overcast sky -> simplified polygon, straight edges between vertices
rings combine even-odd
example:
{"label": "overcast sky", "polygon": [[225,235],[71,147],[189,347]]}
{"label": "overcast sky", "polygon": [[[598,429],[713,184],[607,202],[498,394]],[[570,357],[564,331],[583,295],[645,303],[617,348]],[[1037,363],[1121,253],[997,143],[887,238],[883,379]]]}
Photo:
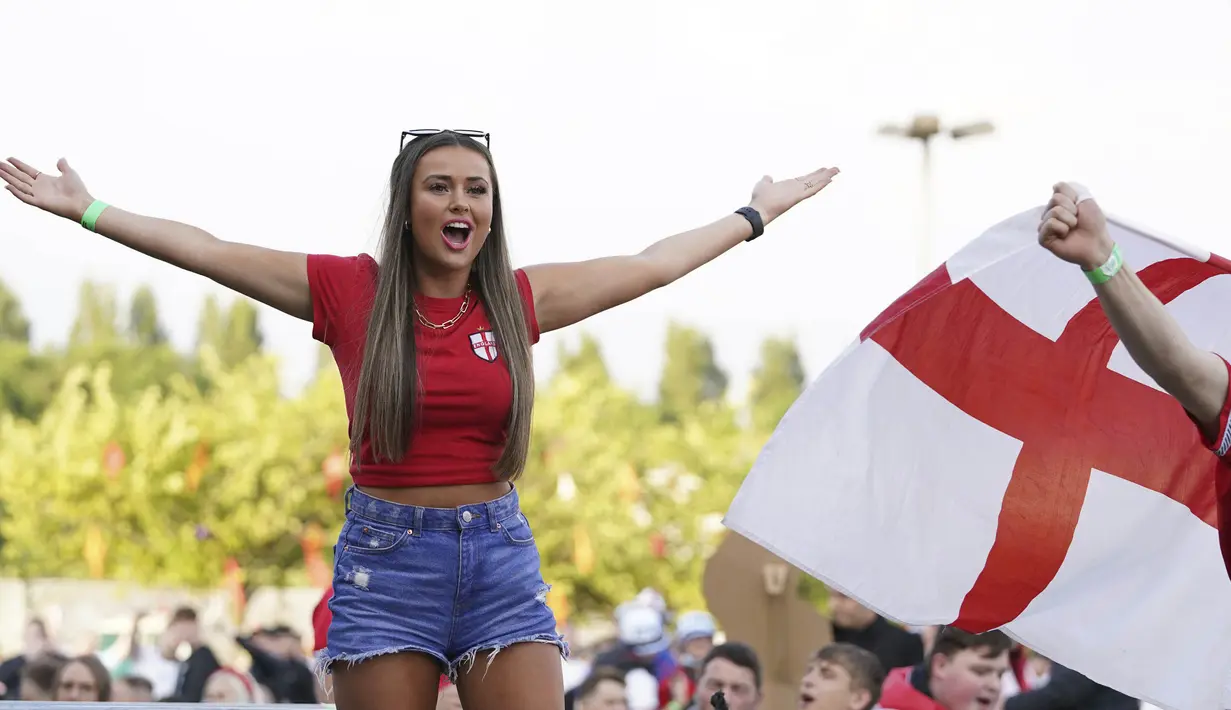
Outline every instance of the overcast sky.
{"label": "overcast sky", "polygon": [[[1231,6],[1223,0],[1179,0],[1167,4],[1056,0],[1012,4],[970,0],[797,0],[636,0],[609,5],[549,0],[418,3],[341,0],[36,2],[0,0],[6,55],[0,149],[46,171],[68,156],[96,197],[135,211],[191,222],[224,237],[283,249],[348,254],[373,250],[389,167],[402,129],[432,126],[490,129],[517,265],[636,252],[656,239],[718,218],[744,204],[761,174],[785,177],[836,164],[843,173],[831,187],[772,226],[767,234],[670,287],[544,340],[536,352],[540,373],[550,372],[557,344],[587,329],[599,337],[616,378],[646,394],[656,387],[666,322],[675,318],[710,332],[740,394],[762,337],[776,333],[797,336],[812,378],[888,303],[916,280],[920,167],[919,145],[875,135],[878,125],[929,110],[952,122],[992,119],[996,134],[960,143],[940,140],[934,149],[934,263],[998,220],[1043,202],[1058,178],[1085,181],[1109,211],[1224,254],[1230,254],[1231,153]],[[131,252],[0,194],[0,276],[22,296],[39,342],[64,340],[75,312],[77,284],[87,277],[116,284],[124,298],[143,281],[157,289],[164,321],[178,346],[191,345],[202,298],[220,287]],[[293,387],[310,373],[316,356],[309,325],[262,308],[263,328]]]}

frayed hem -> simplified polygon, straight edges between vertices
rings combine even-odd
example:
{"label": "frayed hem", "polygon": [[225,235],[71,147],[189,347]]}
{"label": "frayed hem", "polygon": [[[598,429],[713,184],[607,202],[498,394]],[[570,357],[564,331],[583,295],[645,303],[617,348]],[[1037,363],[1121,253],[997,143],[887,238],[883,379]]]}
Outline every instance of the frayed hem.
{"label": "frayed hem", "polygon": [[329,655],[328,647],[317,653],[314,663],[313,672],[319,685],[324,688],[326,676],[331,675],[333,665],[338,662],[344,662],[350,667],[370,659],[387,655],[412,652],[427,655],[438,661],[443,668],[450,668],[447,660],[440,654],[423,648],[411,645],[386,648],[368,652],[353,654],[342,653]]}
{"label": "frayed hem", "polygon": [[505,649],[513,645],[521,643],[539,643],[557,646],[562,659],[568,661],[570,654],[569,644],[559,634],[549,633],[545,634],[541,633],[492,644],[481,645],[471,649],[463,654],[447,666],[446,674],[450,681],[456,684],[462,667],[467,665],[466,672],[472,671],[479,652],[490,652],[484,670],[484,677],[498,654]]}

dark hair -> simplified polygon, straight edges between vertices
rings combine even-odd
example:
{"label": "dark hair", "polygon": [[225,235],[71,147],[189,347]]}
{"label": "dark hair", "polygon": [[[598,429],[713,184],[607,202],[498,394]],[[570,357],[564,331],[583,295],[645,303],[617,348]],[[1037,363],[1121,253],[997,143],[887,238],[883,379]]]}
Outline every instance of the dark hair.
{"label": "dark hair", "polygon": [[626,686],[625,674],[615,667],[603,666],[593,669],[583,682],[577,687],[574,698],[583,699],[590,697],[601,683],[605,681],[616,682],[622,686]]}
{"label": "dark hair", "polygon": [[97,689],[99,702],[107,702],[111,700],[112,681],[108,670],[95,655],[90,654],[71,658],[59,667],[55,680],[55,689],[57,693],[62,678],[67,668],[75,663],[80,663],[88,669],[93,677]]}
{"label": "dark hair", "polygon": [[198,617],[196,611],[189,607],[178,607],[173,613],[170,623],[187,622],[198,622]]}
{"label": "dark hair", "polygon": [[422,386],[417,363],[414,321],[414,251],[409,229],[414,172],[420,159],[429,151],[444,146],[458,146],[477,152],[485,159],[491,172],[493,209],[490,232],[472,267],[477,294],[483,303],[510,374],[512,385],[512,400],[503,450],[493,469],[502,480],[516,480],[524,470],[529,449],[534,386],[528,319],[512,267],[502,217],[501,195],[492,156],[486,147],[469,137],[447,131],[410,140],[394,161],[391,172],[389,202],[382,232],[376,290],[371,307],[350,432],[352,459],[358,463],[364,437],[368,438],[375,461],[400,461],[408,448]]}
{"label": "dark hair", "polygon": [[53,696],[57,677],[62,666],[66,664],[67,658],[61,654],[54,652],[45,652],[27,660],[21,671],[20,684],[24,686],[27,682],[38,688],[42,693],[48,696]]}
{"label": "dark hair", "polygon": [[151,681],[143,676],[133,675],[128,675],[119,679],[119,682],[124,684],[131,688],[140,690],[149,693],[153,693],[153,685]]}
{"label": "dark hair", "polygon": [[935,656],[951,657],[964,650],[973,650],[986,658],[994,658],[1010,650],[1014,642],[1001,631],[993,631],[977,634],[967,632],[952,626],[943,626],[937,633],[927,665],[930,671]]}
{"label": "dark hair", "polygon": [[701,663],[699,674],[703,676],[708,666],[713,660],[722,659],[742,668],[752,670],[755,686],[758,691],[762,688],[762,669],[755,651],[748,645],[737,642],[728,642],[713,647]]}
{"label": "dark hair", "polygon": [[878,657],[869,651],[849,643],[831,643],[818,651],[814,656],[813,661],[822,661],[842,667],[851,676],[851,690],[863,690],[869,692],[870,698],[862,710],[868,710],[876,705],[879,700],[886,672]]}

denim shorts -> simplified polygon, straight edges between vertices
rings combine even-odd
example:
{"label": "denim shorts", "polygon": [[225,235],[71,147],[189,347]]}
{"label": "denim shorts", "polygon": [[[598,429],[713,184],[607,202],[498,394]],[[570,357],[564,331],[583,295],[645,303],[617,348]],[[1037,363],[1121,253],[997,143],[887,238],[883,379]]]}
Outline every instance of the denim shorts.
{"label": "denim shorts", "polygon": [[463,667],[472,666],[479,651],[492,651],[489,664],[500,650],[516,643],[535,642],[555,645],[566,659],[569,648],[556,629],[556,620],[546,601],[549,588],[540,573],[540,557],[530,525],[520,510],[516,489],[491,502],[444,509],[404,505],[378,499],[353,488],[348,492],[346,519],[335,548],[334,592],[329,604],[332,615],[326,646],[317,656],[317,674],[327,673],[335,662],[357,663],[369,658],[399,652],[419,652],[434,657],[453,681]]}

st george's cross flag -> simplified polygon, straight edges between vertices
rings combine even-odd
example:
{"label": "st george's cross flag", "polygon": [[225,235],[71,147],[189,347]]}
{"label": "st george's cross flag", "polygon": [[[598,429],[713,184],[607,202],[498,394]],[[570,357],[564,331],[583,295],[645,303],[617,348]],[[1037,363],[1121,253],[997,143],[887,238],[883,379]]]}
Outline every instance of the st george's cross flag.
{"label": "st george's cross flag", "polygon": [[[853,344],[812,383],[783,418],[734,499],[724,524],[888,618],[911,625],[952,624],[972,632],[1000,628],[1035,651],[1124,693],[1175,710],[1231,709],[1231,584],[1217,533],[1219,492],[1228,490],[1228,467],[1216,455],[1231,444],[1231,434],[1206,445],[1187,413],[1134,363],[1112,330],[1085,275],[1037,245],[1038,208],[999,223],[970,243],[876,318]],[[1231,358],[1231,262],[1111,219],[1110,229],[1126,260],[1198,346]]]}

